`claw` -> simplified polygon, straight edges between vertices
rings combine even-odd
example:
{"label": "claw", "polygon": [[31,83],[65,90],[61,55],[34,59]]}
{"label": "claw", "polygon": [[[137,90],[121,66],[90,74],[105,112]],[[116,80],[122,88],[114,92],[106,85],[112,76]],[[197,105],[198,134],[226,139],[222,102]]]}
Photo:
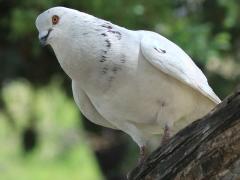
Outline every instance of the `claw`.
{"label": "claw", "polygon": [[165,126],[164,131],[163,138],[162,136],[161,146],[169,142],[169,140],[171,136],[171,132],[169,127],[167,126]]}
{"label": "claw", "polygon": [[141,146],[140,149],[140,156],[138,161],[138,165],[141,165],[145,160],[147,155],[146,146]]}

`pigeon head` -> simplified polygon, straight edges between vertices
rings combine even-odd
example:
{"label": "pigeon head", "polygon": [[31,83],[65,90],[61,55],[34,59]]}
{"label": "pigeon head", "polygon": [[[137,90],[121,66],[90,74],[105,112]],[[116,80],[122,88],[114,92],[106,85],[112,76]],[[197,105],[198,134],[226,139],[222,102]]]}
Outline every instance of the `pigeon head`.
{"label": "pigeon head", "polygon": [[[41,13],[37,18],[35,23],[38,31],[39,31],[39,40],[42,45],[50,45],[52,48],[60,64],[66,73],[71,77],[73,77],[73,74],[77,71],[79,71],[79,67],[74,64],[78,63],[79,59],[83,60],[83,57],[90,56],[96,56],[94,55],[87,55],[83,52],[89,52],[88,49],[92,48],[93,44],[95,41],[95,36],[92,36],[92,38],[88,38],[85,34],[93,31],[97,28],[93,28],[88,24],[95,24],[95,17],[79,11],[73,9],[62,7],[53,7]],[[80,66],[86,68],[84,63],[84,65]],[[79,52],[79,54],[75,54],[75,52]],[[89,41],[86,43],[87,39]]]}
{"label": "pigeon head", "polygon": [[73,17],[76,10],[71,9],[63,7],[55,7],[45,11],[38,16],[36,20],[36,26],[39,32],[39,39],[41,44],[44,45],[50,44],[52,43],[59,38],[64,37],[72,23],[71,18],[72,20],[71,16]]}

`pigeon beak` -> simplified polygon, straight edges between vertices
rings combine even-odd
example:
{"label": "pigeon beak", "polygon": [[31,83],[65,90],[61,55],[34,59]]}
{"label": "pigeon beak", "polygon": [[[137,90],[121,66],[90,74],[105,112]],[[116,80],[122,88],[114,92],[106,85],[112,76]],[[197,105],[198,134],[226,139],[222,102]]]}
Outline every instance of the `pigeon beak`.
{"label": "pigeon beak", "polygon": [[47,41],[51,31],[52,31],[52,29],[48,29],[50,30],[44,31],[39,33],[39,39],[40,43],[42,46],[46,46],[47,45]]}

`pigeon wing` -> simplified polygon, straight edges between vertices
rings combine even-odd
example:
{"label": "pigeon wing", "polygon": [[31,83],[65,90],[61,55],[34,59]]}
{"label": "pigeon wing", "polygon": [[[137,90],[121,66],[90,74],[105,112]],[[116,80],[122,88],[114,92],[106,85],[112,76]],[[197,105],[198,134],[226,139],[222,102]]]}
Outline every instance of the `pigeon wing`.
{"label": "pigeon wing", "polygon": [[217,104],[221,102],[217,95],[213,91],[211,87],[210,87],[206,78],[202,71],[198,68],[192,60],[182,49],[172,42],[166,38],[156,33],[144,31],[141,41],[141,52],[145,59],[151,63],[154,66],[163,72],[175,78],[196,90],[208,98],[212,101]]}

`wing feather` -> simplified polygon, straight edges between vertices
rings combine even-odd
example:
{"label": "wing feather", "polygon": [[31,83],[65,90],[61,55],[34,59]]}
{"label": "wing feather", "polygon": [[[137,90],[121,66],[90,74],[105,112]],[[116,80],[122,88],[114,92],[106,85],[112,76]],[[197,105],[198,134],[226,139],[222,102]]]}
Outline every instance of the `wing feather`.
{"label": "wing feather", "polygon": [[141,40],[141,51],[146,60],[147,60],[154,66],[165,73],[177,79],[201,93],[212,101],[217,104],[221,102],[217,95],[213,91],[211,87],[210,87],[206,78],[202,71],[198,68],[192,60],[182,49],[172,42],[164,37],[156,33],[144,31],[143,36]]}

